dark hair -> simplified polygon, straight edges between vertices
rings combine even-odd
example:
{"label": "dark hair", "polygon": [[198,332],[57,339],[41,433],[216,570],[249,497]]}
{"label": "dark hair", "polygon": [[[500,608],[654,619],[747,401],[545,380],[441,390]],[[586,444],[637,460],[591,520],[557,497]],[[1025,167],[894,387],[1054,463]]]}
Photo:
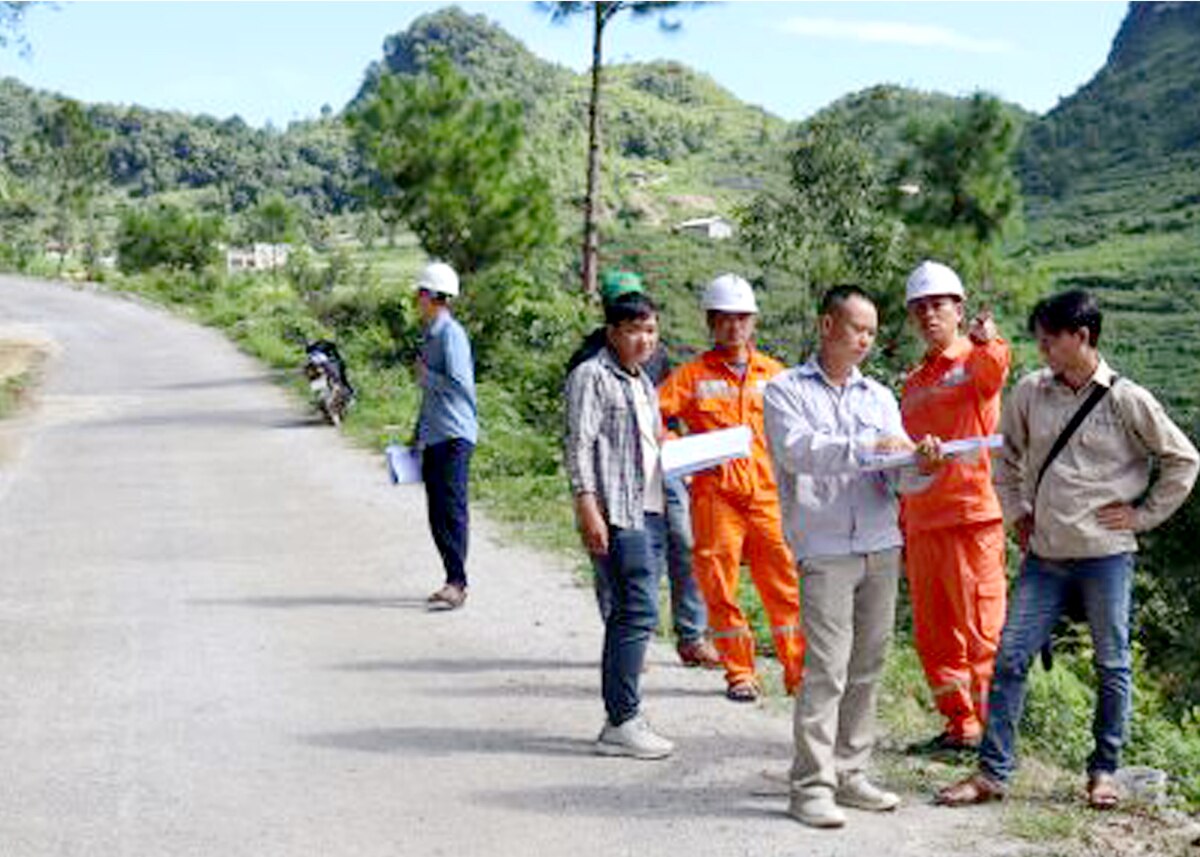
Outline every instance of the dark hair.
{"label": "dark hair", "polygon": [[637,321],[656,316],[659,311],[656,305],[645,293],[632,292],[621,295],[604,306],[606,324],[614,327],[628,321]]}
{"label": "dark hair", "polygon": [[820,302],[819,315],[828,315],[840,310],[849,299],[856,297],[875,305],[874,299],[862,288],[853,284],[841,284],[829,288],[823,295]]}
{"label": "dark hair", "polygon": [[424,288],[418,288],[418,293],[424,295],[435,303],[442,305],[448,305],[451,297],[443,293]]}
{"label": "dark hair", "polygon": [[1060,293],[1043,299],[1036,304],[1029,317],[1028,328],[1030,333],[1036,335],[1038,328],[1054,336],[1063,332],[1076,332],[1082,329],[1087,329],[1089,336],[1089,344],[1094,347],[1098,344],[1102,325],[1102,314],[1096,299],[1086,291],[1077,289]]}

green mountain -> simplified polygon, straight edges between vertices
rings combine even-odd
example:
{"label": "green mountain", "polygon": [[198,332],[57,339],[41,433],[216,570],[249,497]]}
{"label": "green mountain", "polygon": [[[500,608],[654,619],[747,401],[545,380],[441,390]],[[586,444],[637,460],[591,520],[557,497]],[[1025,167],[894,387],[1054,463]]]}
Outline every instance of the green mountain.
{"label": "green mountain", "polygon": [[[787,123],[759,108],[743,103],[707,76],[674,62],[606,66],[602,138],[606,153],[604,196],[607,214],[659,224],[679,217],[727,211],[733,202],[782,176],[780,156]],[[319,120],[291,123],[286,130],[251,128],[236,116],[225,119],[131,106],[85,105],[89,120],[110,133],[107,158],[111,188],[120,196],[139,198],[186,192],[208,207],[239,211],[272,191],[283,193],[317,216],[353,210],[360,165],[338,114],[326,110]],[[381,73],[418,74],[435,51],[447,51],[478,97],[515,99],[523,104],[528,121],[531,155],[568,208],[582,197],[589,77],[535,57],[522,43],[482,15],[469,15],[453,6],[418,18],[408,29],[386,38],[382,59],[367,66],[359,92],[344,109],[350,110],[373,89]],[[39,165],[27,153],[39,118],[52,110],[56,96],[9,78],[0,81],[0,158],[16,179],[36,179]]]}
{"label": "green mountain", "polygon": [[[358,166],[342,124],[333,117],[291,124],[286,132],[251,128],[237,116],[222,120],[209,116],[128,106],[98,104],[84,106],[89,120],[110,135],[106,147],[109,184],[120,195],[137,198],[184,191],[207,190],[207,205],[239,211],[268,193],[283,193],[316,214],[339,213],[353,204],[352,185]],[[57,95],[30,88],[14,78],[0,79],[0,161],[17,179],[40,180],[39,165],[29,146],[40,119],[53,111]]]}
{"label": "green mountain", "polygon": [[904,139],[905,130],[911,122],[926,123],[948,118],[964,103],[963,99],[938,93],[923,92],[885,83],[843,96],[795,126],[795,132],[815,123],[831,123],[858,132],[861,140],[882,164],[891,167],[907,153],[908,146]]}
{"label": "green mountain", "polygon": [[486,97],[518,97],[530,108],[537,109],[545,99],[553,98],[571,85],[575,75],[569,70],[538,58],[517,39],[482,15],[469,15],[455,6],[417,18],[405,32],[392,34],[385,39],[382,59],[371,63],[365,71],[363,83],[349,105],[352,106],[373,91],[380,75],[386,73],[408,75],[422,73],[433,54],[440,51],[448,55],[456,67],[469,76],[477,94]]}
{"label": "green mountain", "polygon": [[[703,74],[671,61],[605,66],[601,138],[606,151],[605,198],[610,213],[658,222],[677,216],[727,208],[730,202],[782,176],[776,145],[785,135],[787,123],[761,109],[744,103]],[[383,58],[367,67],[361,87],[348,109],[372,91],[381,73],[412,74],[421,72],[435,51],[445,52],[482,97],[516,99],[523,104],[539,169],[545,170],[560,198],[575,202],[582,195],[589,77],[538,58],[521,43],[483,15],[469,15],[454,6],[417,18],[406,31],[386,38]]]}
{"label": "green mountain", "polygon": [[1037,237],[1043,246],[1082,246],[1115,233],[1142,234],[1183,229],[1195,224],[1200,201],[1200,4],[1171,2],[1133,2],[1115,38],[1105,66],[1086,85],[1028,128],[1020,154],[1020,171],[1032,221],[1044,221]]}
{"label": "green mountain", "polygon": [[[1038,252],[1067,251],[1110,239],[1186,232],[1196,225],[1200,194],[1200,3],[1133,3],[1105,65],[1090,83],[1042,118],[1021,116],[1027,128],[1020,155],[1020,175],[1026,192],[1031,246]],[[689,216],[729,211],[759,189],[782,186],[789,138],[801,128],[741,101],[707,76],[675,62],[606,65],[602,134],[606,155],[602,191],[607,222],[658,228]],[[118,199],[183,194],[207,207],[239,211],[271,192],[282,192],[316,216],[353,210],[360,166],[337,111],[281,130],[250,128],[236,116],[226,119],[118,105],[88,105],[88,117],[111,133],[107,158],[111,188]],[[488,18],[451,7],[423,16],[385,40],[382,58],[366,67],[358,94],[344,109],[353,109],[383,73],[419,73],[435,50],[447,52],[481,97],[515,98],[526,107],[531,157],[548,177],[567,215],[582,197],[588,76],[542,60]],[[950,113],[960,99],[879,85],[841,98],[809,121],[836,121],[857,128],[885,164],[903,154],[903,130],[909,123]],[[15,181],[38,177],[38,165],[29,156],[28,140],[55,97],[10,79],[0,80],[0,157]]]}
{"label": "green mountain", "polygon": [[1200,414],[1200,392],[1194,381],[1200,366],[1200,236],[1200,5],[1189,3],[1138,3],[1131,3],[1104,66],[1086,85],[1028,128],[1018,157],[1029,225],[1027,252],[1052,287],[1085,287],[1097,291],[1106,309],[1105,349],[1117,367],[1153,387],[1179,415]]}

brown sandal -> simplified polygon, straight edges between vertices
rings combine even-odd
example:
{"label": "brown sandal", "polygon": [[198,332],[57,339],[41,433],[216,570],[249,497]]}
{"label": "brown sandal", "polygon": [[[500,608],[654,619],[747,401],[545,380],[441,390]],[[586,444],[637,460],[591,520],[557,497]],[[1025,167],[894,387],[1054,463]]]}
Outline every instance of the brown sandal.
{"label": "brown sandal", "polygon": [[448,583],[428,597],[427,602],[429,610],[453,610],[462,606],[465,602],[467,596],[466,587]]}
{"label": "brown sandal", "polygon": [[955,807],[981,804],[996,800],[1002,800],[1005,796],[1005,787],[981,773],[977,773],[939,791],[935,797],[935,803],[942,806]]}
{"label": "brown sandal", "polygon": [[1111,773],[1103,772],[1097,772],[1090,775],[1087,790],[1088,804],[1092,809],[1101,810],[1108,810],[1116,807],[1120,799],[1120,791],[1115,778]]}

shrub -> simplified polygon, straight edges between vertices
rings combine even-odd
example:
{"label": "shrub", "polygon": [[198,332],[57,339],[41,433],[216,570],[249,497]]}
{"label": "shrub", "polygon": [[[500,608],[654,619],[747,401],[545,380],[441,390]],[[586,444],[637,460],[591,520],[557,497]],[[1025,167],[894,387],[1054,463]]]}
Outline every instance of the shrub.
{"label": "shrub", "polygon": [[143,272],[158,267],[200,272],[217,259],[217,244],[223,234],[223,222],[219,217],[189,213],[174,205],[162,204],[150,210],[129,209],[122,214],[117,236],[118,264],[123,273]]}

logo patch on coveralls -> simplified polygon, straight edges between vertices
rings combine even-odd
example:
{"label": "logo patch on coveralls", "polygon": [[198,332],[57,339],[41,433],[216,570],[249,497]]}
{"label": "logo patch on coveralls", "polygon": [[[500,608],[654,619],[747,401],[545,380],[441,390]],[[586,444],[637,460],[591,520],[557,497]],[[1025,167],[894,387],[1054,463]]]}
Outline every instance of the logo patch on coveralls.
{"label": "logo patch on coveralls", "polygon": [[965,383],[970,379],[964,365],[958,365],[943,375],[938,381],[938,385],[944,387],[956,387]]}
{"label": "logo patch on coveralls", "polygon": [[720,379],[705,379],[697,382],[696,389],[697,397],[701,399],[727,399],[733,397],[733,390],[726,380]]}

